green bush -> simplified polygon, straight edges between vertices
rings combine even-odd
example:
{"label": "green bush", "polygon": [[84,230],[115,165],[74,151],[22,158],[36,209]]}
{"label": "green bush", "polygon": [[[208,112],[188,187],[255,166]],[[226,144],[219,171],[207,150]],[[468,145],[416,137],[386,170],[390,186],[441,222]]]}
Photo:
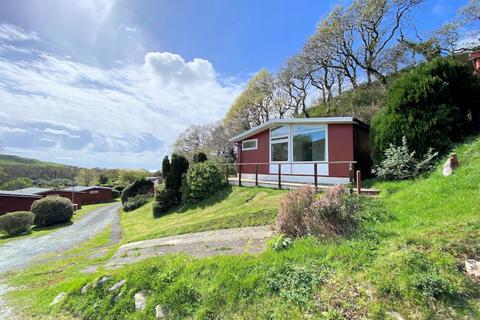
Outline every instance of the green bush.
{"label": "green bush", "polygon": [[165,156],[162,162],[162,176],[164,179],[169,175],[170,171],[170,161],[168,157],[169,156]]}
{"label": "green bush", "polygon": [[385,150],[385,158],[376,166],[372,169],[372,173],[383,179],[390,180],[403,180],[417,177],[420,174],[431,170],[434,164],[433,159],[437,156],[437,152],[434,153],[431,148],[421,160],[415,158],[415,151],[411,152],[410,153],[405,136],[402,139],[402,145],[398,146],[391,144],[390,147]]}
{"label": "green bush", "polygon": [[31,207],[31,211],[34,213],[35,217],[34,221],[35,225],[43,227],[66,222],[70,221],[73,215],[74,211],[74,207],[72,203],[68,198],[54,196],[50,196],[34,201]]}
{"label": "green bush", "polygon": [[149,193],[153,187],[154,186],[153,182],[144,178],[137,180],[130,184],[126,186],[123,190],[121,194],[121,198],[122,204],[128,200],[130,198],[140,194],[140,195],[144,195]]}
{"label": "green bush", "polygon": [[410,70],[398,78],[390,87],[387,105],[373,117],[371,134],[374,157],[377,163],[385,158],[384,151],[392,144],[400,144],[404,135],[408,139],[410,149],[416,152],[417,156],[422,157],[432,148],[442,154],[448,150],[452,142],[461,141],[464,136],[473,130],[474,120],[477,116],[480,103],[480,87],[469,65],[454,58],[436,58]]}
{"label": "green bush", "polygon": [[121,195],[122,190],[123,191],[125,187],[124,185],[115,185],[112,189],[119,192]]}
{"label": "green bush", "polygon": [[202,163],[207,161],[208,160],[206,154],[204,152],[201,152],[194,154],[193,158],[193,162],[196,163]]}
{"label": "green bush", "polygon": [[128,199],[128,200],[123,203],[123,208],[125,212],[131,211],[136,209],[142,206],[148,202],[149,198],[149,196],[144,194],[138,194],[134,196],[129,198]]}
{"label": "green bush", "polygon": [[188,170],[185,181],[184,198],[187,202],[195,203],[203,200],[211,196],[223,187],[223,175],[216,165],[210,162],[205,162],[197,164]]}
{"label": "green bush", "polygon": [[33,224],[35,216],[32,212],[26,211],[18,211],[9,213],[8,213],[0,217],[0,229],[12,236],[21,234],[27,232]]}
{"label": "green bush", "polygon": [[119,198],[121,196],[121,192],[117,190],[113,189],[112,190],[112,198],[115,199]]}
{"label": "green bush", "polygon": [[155,192],[155,199],[152,206],[153,211],[153,215],[156,219],[161,216],[167,212],[176,202],[175,197],[174,191],[166,188],[165,184],[161,184],[156,187]]}
{"label": "green bush", "polygon": [[187,159],[183,156],[175,154],[173,154],[170,165],[170,169],[165,181],[166,187],[174,192],[175,196],[175,202],[178,203],[182,200],[181,190],[182,182],[184,176],[187,172],[189,167],[189,163]]}

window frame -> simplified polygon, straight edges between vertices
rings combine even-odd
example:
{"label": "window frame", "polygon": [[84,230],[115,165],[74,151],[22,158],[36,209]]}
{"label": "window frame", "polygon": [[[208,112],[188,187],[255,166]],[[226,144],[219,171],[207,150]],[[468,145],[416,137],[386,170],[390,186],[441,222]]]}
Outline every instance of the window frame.
{"label": "window frame", "polygon": [[[257,150],[258,148],[258,140],[256,137],[255,139],[251,139],[245,140],[242,141],[242,151],[246,151]],[[253,142],[251,141],[255,142],[255,147],[249,148],[244,148],[244,143],[249,142]]]}
{"label": "window frame", "polygon": [[[283,124],[285,125],[280,125],[270,128],[269,135],[269,157],[270,163],[288,163],[290,159],[291,155],[290,147],[291,143],[291,125],[287,124]],[[273,160],[272,147],[273,144],[279,144],[282,143],[287,143],[287,160],[281,161],[275,161]],[[287,134],[274,137],[272,137],[272,131],[280,127],[286,127],[287,129]]]}
{"label": "window frame", "polygon": [[[291,146],[292,162],[293,163],[328,163],[328,124],[293,124],[292,126],[290,139],[292,144]],[[304,161],[306,160],[301,161],[299,160],[295,161],[294,158],[294,145],[293,147],[294,140],[294,136],[309,133],[317,132],[318,131],[324,131],[325,135],[325,141],[324,160],[316,160]],[[301,131],[303,132],[295,133],[294,126],[312,127],[312,129]]]}

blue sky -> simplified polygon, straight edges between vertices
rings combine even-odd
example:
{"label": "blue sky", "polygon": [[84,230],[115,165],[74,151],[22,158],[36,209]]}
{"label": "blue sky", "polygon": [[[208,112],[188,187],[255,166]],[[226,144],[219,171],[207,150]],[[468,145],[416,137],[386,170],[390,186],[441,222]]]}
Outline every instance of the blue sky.
{"label": "blue sky", "polygon": [[[100,0],[65,1],[60,0],[3,1],[0,13],[0,139],[3,143],[3,152],[64,163],[93,167],[141,167],[157,169],[164,154],[169,153],[176,136],[190,125],[220,120],[249,77],[261,68],[276,72],[285,60],[299,50],[306,39],[315,29],[317,22],[337,4],[347,4],[347,1],[279,0],[258,1],[250,0],[160,1],[148,0],[126,1]],[[426,34],[454,16],[458,8],[468,1],[427,1],[412,19],[421,34]]]}

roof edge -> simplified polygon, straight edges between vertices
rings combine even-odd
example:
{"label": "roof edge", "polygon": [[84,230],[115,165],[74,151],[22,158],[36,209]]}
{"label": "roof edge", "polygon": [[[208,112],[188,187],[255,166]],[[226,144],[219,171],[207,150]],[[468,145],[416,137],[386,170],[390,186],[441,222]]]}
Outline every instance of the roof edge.
{"label": "roof edge", "polygon": [[315,118],[300,118],[278,119],[272,119],[262,124],[235,136],[229,139],[229,142],[238,142],[242,140],[272,127],[276,125],[283,124],[303,124],[315,123],[322,124],[357,124],[369,127],[367,124],[353,117],[319,117]]}

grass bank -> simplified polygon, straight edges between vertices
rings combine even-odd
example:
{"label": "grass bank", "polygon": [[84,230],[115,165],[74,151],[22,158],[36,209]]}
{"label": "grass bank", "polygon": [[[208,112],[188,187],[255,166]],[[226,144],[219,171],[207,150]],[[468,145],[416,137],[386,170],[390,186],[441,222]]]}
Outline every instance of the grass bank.
{"label": "grass bank", "polygon": [[121,222],[123,230],[122,243],[192,232],[249,226],[265,225],[273,222],[276,216],[278,200],[285,191],[263,188],[226,187],[209,199],[197,205],[185,205],[174,209],[162,217],[153,218],[151,202],[140,208],[130,212],[122,212]]}
{"label": "grass bank", "polygon": [[[374,186],[383,191],[378,199],[367,199],[362,212],[364,221],[356,233],[346,238],[326,239],[305,238],[296,240],[291,248],[280,251],[268,250],[260,255],[220,256],[203,259],[197,259],[183,255],[165,256],[151,259],[115,270],[101,270],[91,275],[57,277],[63,270],[69,270],[71,262],[56,265],[56,270],[30,271],[28,279],[23,273],[12,279],[13,283],[25,286],[24,295],[36,294],[45,298],[24,300],[39,315],[55,316],[59,314],[90,319],[138,319],[155,318],[155,305],[161,305],[167,313],[167,319],[394,319],[407,319],[480,319],[480,287],[464,274],[463,263],[466,258],[480,259],[480,200],[480,138],[456,148],[462,166],[451,177],[442,177],[440,166],[428,176],[413,181],[386,183],[374,181]],[[105,284],[81,294],[79,289],[106,273],[112,277]],[[144,311],[136,311],[133,297],[139,290],[145,294],[147,303]],[[51,308],[46,304],[61,291],[67,292],[66,300]],[[52,287],[39,289],[33,293],[28,292],[29,287],[35,289],[36,277],[42,277],[42,283],[53,281]],[[126,280],[125,285],[116,290],[108,290],[112,285],[122,279]],[[175,226],[178,217],[168,228],[157,232],[174,232],[164,230],[184,230]],[[242,193],[245,188],[233,188],[232,192]],[[228,195],[222,201],[212,206],[228,201]],[[242,207],[245,201],[236,203]]]}

